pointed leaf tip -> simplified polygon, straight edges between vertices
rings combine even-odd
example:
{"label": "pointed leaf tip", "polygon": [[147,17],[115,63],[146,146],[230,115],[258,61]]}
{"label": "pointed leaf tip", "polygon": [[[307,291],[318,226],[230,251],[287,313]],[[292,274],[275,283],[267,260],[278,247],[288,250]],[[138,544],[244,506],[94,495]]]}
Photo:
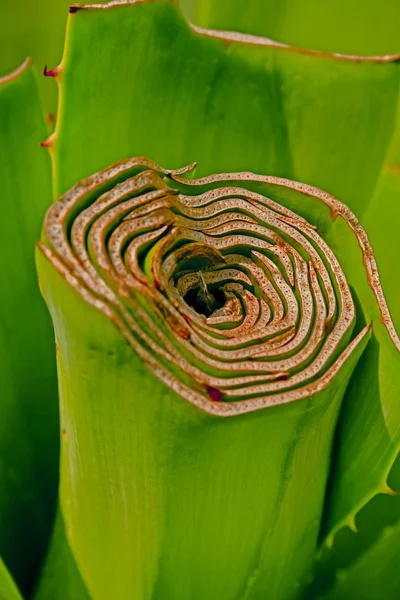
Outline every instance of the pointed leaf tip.
{"label": "pointed leaf tip", "polygon": [[51,148],[54,142],[55,138],[55,134],[53,132],[49,137],[42,142],[40,144],[41,147],[48,148],[48,149]]}
{"label": "pointed leaf tip", "polygon": [[84,8],[82,5],[76,4],[71,4],[69,8],[69,14],[74,14],[83,9]]}
{"label": "pointed leaf tip", "polygon": [[48,70],[47,67],[47,65],[44,66],[43,75],[46,77],[51,77],[55,78],[59,75],[60,71],[60,67],[56,67],[53,69]]}

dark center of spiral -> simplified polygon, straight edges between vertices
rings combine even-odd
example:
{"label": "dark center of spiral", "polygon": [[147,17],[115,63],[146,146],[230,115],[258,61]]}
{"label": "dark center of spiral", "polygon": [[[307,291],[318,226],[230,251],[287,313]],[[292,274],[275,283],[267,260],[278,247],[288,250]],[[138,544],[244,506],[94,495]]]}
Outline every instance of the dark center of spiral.
{"label": "dark center of spiral", "polygon": [[199,279],[199,284],[196,286],[188,290],[184,297],[185,302],[199,314],[205,315],[207,317],[211,316],[215,311],[223,307],[226,301],[226,297],[224,291],[217,287],[207,286],[201,271],[198,273]]}

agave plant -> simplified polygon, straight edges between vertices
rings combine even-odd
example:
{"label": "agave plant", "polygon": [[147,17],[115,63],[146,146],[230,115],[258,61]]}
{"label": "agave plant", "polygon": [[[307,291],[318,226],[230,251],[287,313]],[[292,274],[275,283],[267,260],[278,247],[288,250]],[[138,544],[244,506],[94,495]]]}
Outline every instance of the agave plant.
{"label": "agave plant", "polygon": [[[70,6],[61,64],[44,68],[44,74],[58,82],[59,100],[54,132],[47,129],[38,94],[51,111],[55,92],[38,88],[30,61],[0,80],[2,175],[6,229],[2,240],[2,376],[0,470],[0,598],[46,600],[255,600],[399,598],[399,475],[400,399],[397,282],[393,274],[399,256],[397,200],[400,196],[396,118],[398,102],[397,6],[387,0],[385,23],[380,31],[373,2],[360,20],[357,34],[333,27],[345,10],[350,24],[352,3],[328,3],[322,16],[312,3],[253,2],[243,9],[237,1],[205,0],[182,6],[196,25],[190,24],[175,1],[161,0]],[[35,257],[40,287],[53,322],[56,344],[36,280],[33,248],[43,226]],[[60,420],[59,427],[53,355],[57,362]],[[52,52],[53,32],[39,44]]]}

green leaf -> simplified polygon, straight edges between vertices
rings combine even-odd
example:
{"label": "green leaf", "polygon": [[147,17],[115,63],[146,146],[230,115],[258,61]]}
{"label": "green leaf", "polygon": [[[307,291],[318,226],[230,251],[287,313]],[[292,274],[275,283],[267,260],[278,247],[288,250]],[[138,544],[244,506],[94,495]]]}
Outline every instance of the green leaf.
{"label": "green leaf", "polygon": [[[68,436],[63,447],[61,500],[74,556],[93,597],[97,599],[134,597],[172,599],[217,597],[222,600],[235,598],[241,593],[251,600],[272,589],[277,598],[291,598],[309,570],[315,548],[333,425],[341,396],[340,391],[354,364],[349,364],[332,391],[314,398],[314,411],[303,401],[289,407],[242,417],[233,421],[205,415],[175,395],[154,379],[105,317],[87,306],[53,274],[47,274],[39,262],[43,279],[48,278],[49,286],[58,288],[50,301],[60,346],[60,387],[64,427]],[[60,330],[61,318],[66,324],[65,330]]]}
{"label": "green leaf", "polygon": [[177,6],[169,2],[145,2],[96,8],[80,7],[69,17],[66,47],[61,67],[61,102],[54,143],[56,190],[61,194],[80,179],[122,158],[143,154],[173,169],[196,160],[198,176],[215,172],[247,170],[287,177],[316,185],[333,193],[360,214],[366,205],[377,178],[391,135],[396,109],[398,82],[398,65],[389,58],[375,60],[351,59],[286,48],[262,40],[247,42],[235,36],[195,31],[185,22]]}
{"label": "green leaf", "polygon": [[251,0],[244,9],[242,0],[197,0],[196,23],[201,26],[265,36],[281,42],[303,48],[310,48],[323,51],[362,55],[375,55],[399,52],[400,11],[397,0],[384,0],[378,3],[374,0],[364,0],[361,8],[358,0],[327,0],[320,2],[313,0]]}
{"label": "green leaf", "polygon": [[56,517],[50,546],[46,558],[37,586],[36,590],[33,596],[33,600],[90,600],[90,599],[75,562],[67,541],[63,519],[59,509]]}
{"label": "green leaf", "polygon": [[[49,210],[37,259],[43,292],[53,319],[57,336],[63,435],[61,501],[69,542],[90,593],[97,599],[112,597],[257,599],[268,592],[276,599],[296,598],[311,567],[318,536],[336,422],[341,399],[357,361],[368,340],[365,320],[372,325],[374,336],[390,335],[398,342],[390,322],[380,323],[386,314],[379,283],[371,274],[373,263],[363,230],[345,206],[318,190],[288,181],[242,173],[188,181],[141,158],[120,163],[79,183]],[[217,283],[218,277],[239,282],[244,273],[251,277],[245,288],[259,302],[266,284],[254,269],[273,251],[260,245],[266,235],[280,248],[264,274],[284,286],[287,307],[299,302],[305,315],[320,301],[301,294],[300,267],[296,266],[297,300],[293,301],[280,276],[288,273],[277,258],[284,252],[314,265],[316,248],[329,273],[337,303],[333,315],[322,323],[322,341],[308,361],[321,366],[304,387],[290,370],[278,381],[267,384],[280,356],[244,364],[219,348],[221,336],[229,330],[229,322],[213,331],[213,342],[204,349],[194,332],[208,324],[201,318],[202,302],[172,293],[189,274],[195,289],[199,269],[204,269],[203,281]],[[334,250],[343,252],[342,236],[350,237],[348,262],[344,262],[357,305],[355,328],[352,333],[353,307],[340,268],[323,241],[329,239]],[[264,343],[239,338],[236,344],[256,359]],[[261,207],[282,215],[267,224],[284,237],[279,242],[264,222],[272,216]],[[332,306],[323,267],[318,267],[328,306]],[[336,327],[343,317],[348,325],[340,338]],[[251,318],[250,300],[243,300],[246,319]],[[265,249],[252,264],[251,248]],[[332,340],[336,340],[331,355],[321,358]],[[233,251],[233,273],[224,268]],[[297,352],[288,347],[284,357],[289,361]],[[302,239],[287,228],[289,224],[302,232]],[[175,297],[177,314],[167,303]],[[218,244],[225,239],[228,244],[223,251]],[[215,301],[219,295],[209,282]],[[300,217],[282,210],[296,210]],[[318,233],[303,220],[317,226]]]}
{"label": "green leaf", "polygon": [[29,588],[46,546],[52,520],[57,489],[58,451],[58,427],[56,378],[53,354],[54,343],[50,323],[40,296],[34,269],[33,247],[38,235],[43,214],[51,202],[50,160],[47,154],[40,144],[47,132],[41,111],[34,75],[27,61],[18,71],[0,80],[0,177],[2,184],[2,209],[3,229],[0,242],[0,268],[2,287],[0,302],[0,392],[0,552],[8,568],[24,592]]}

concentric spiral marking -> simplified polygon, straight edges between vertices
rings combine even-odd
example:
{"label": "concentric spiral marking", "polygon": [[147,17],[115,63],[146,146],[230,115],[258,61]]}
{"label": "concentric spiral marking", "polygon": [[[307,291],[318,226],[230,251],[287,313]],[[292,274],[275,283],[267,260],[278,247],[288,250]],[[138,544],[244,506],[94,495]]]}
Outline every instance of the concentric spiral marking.
{"label": "concentric spiral marking", "polygon": [[[157,376],[179,394],[208,412],[222,416],[240,413],[309,396],[325,386],[366,332],[367,327],[351,342],[355,310],[349,287],[338,260],[312,225],[286,208],[264,196],[234,185],[234,180],[258,180],[255,175],[243,173],[217,176],[186,182],[194,194],[179,193],[180,176],[190,168],[171,172],[144,158],[136,158],[121,162],[79,183],[49,209],[45,222],[46,244],[39,244],[42,251],[84,299],[106,314]],[[300,184],[272,178],[257,178],[297,188]],[[385,307],[378,280],[378,296],[383,316]],[[209,191],[198,193],[199,185],[215,184]],[[318,191],[303,185],[301,191],[310,194]],[[335,212],[346,208],[333,199]]]}

